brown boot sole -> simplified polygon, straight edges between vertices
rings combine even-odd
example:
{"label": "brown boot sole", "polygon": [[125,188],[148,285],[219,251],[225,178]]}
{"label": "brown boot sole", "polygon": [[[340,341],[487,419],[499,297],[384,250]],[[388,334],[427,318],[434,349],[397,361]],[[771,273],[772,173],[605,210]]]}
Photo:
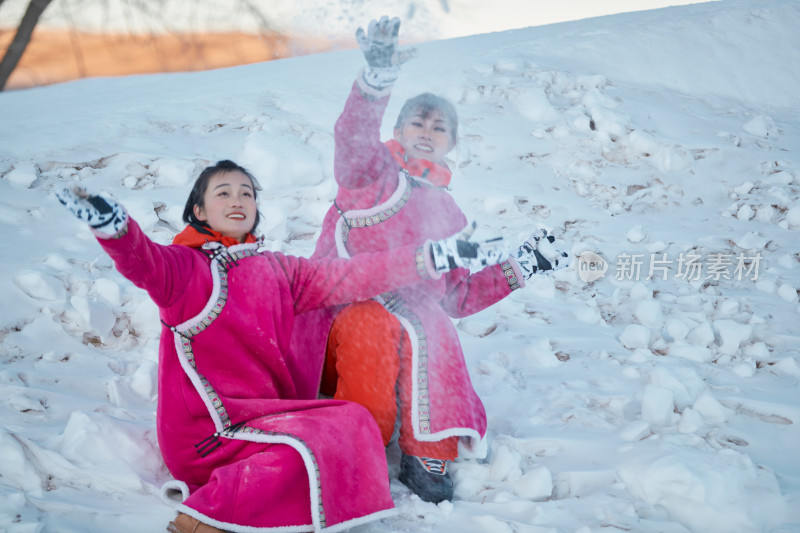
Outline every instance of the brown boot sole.
{"label": "brown boot sole", "polygon": [[209,525],[205,524],[194,518],[183,513],[179,513],[177,517],[167,525],[167,533],[225,533],[224,531]]}

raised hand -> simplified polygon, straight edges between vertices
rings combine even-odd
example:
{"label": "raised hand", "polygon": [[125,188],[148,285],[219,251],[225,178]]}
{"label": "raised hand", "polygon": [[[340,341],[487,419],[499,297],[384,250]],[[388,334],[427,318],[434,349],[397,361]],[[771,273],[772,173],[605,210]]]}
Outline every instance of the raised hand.
{"label": "raised hand", "polygon": [[559,250],[554,247],[555,237],[548,234],[547,230],[541,229],[535,232],[519,246],[514,256],[525,278],[529,279],[535,274],[548,274],[567,267],[571,264],[571,259],[568,253]]}
{"label": "raised hand", "polygon": [[415,48],[403,51],[398,51],[398,38],[400,23],[400,19],[396,17],[390,19],[385,15],[379,20],[372,20],[369,24],[366,31],[360,26],[356,32],[356,39],[367,61],[368,67],[364,72],[364,80],[369,86],[378,90],[384,89],[392,85],[398,77],[400,65],[417,54]]}
{"label": "raised hand", "polygon": [[82,186],[74,185],[56,192],[57,199],[75,216],[80,220],[87,223],[95,230],[103,234],[116,235],[126,226],[127,215],[123,207],[113,200],[88,193]]}

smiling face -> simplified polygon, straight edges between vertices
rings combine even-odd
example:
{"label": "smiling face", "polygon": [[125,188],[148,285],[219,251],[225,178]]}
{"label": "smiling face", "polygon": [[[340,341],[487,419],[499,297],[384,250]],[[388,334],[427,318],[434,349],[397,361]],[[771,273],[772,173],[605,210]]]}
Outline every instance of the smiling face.
{"label": "smiling face", "polygon": [[450,123],[444,115],[437,109],[433,109],[424,114],[421,110],[414,111],[405,119],[400,127],[394,129],[394,139],[398,141],[408,156],[437,163],[441,162],[444,157],[455,145]]}
{"label": "smiling face", "polygon": [[199,221],[204,222],[212,229],[219,232],[223,235],[235,238],[240,242],[244,242],[245,238],[255,225],[257,210],[255,195],[252,182],[248,176],[242,172],[237,170],[219,172],[210,178],[204,195],[202,205],[195,205],[193,209],[194,215]]}

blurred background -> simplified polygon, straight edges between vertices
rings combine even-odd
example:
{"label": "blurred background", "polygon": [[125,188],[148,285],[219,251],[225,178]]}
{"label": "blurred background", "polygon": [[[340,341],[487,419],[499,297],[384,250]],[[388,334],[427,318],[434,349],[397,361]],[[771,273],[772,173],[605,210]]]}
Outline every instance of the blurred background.
{"label": "blurred background", "polygon": [[0,0],[0,90],[20,89],[89,77],[211,69],[354,47],[353,34],[356,28],[383,14],[402,17],[401,38],[407,43],[456,37],[593,17],[609,14],[696,3],[690,0],[441,0]]}

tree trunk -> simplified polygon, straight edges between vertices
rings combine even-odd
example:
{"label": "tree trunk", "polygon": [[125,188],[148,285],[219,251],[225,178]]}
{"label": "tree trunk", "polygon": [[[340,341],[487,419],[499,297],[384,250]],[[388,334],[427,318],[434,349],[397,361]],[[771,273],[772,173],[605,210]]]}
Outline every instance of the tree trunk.
{"label": "tree trunk", "polygon": [[52,0],[31,0],[20,24],[13,40],[9,46],[0,64],[0,91],[3,90],[11,74],[16,67],[30,41],[33,31],[42,13]]}

